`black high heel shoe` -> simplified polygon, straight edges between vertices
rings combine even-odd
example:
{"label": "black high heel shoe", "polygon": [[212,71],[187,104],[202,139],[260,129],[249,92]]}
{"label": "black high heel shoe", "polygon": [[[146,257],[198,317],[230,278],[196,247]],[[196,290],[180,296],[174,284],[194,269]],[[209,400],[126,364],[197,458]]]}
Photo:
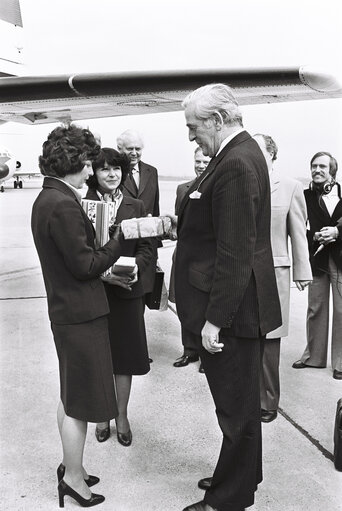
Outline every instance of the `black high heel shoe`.
{"label": "black high heel shoe", "polygon": [[127,433],[119,433],[121,432],[117,431],[117,438],[120,444],[124,445],[125,446],[130,446],[132,442],[132,433],[130,429]]}
{"label": "black high heel shoe", "polygon": [[67,485],[62,478],[58,486],[59,502],[59,508],[64,508],[64,497],[67,495],[71,497],[78,502],[81,507],[91,507],[102,503],[106,498],[102,495],[92,493],[90,499],[85,499],[68,485]]}
{"label": "black high heel shoe", "polygon": [[96,425],[95,434],[95,436],[98,441],[99,442],[103,442],[107,440],[110,436],[110,423],[108,420],[107,427],[103,429],[99,429]]}
{"label": "black high heel shoe", "polygon": [[[99,483],[100,481],[100,479],[96,476],[89,475],[87,480],[86,478],[85,481],[89,488]],[[62,464],[61,463],[57,469],[57,473],[58,483],[62,480],[65,474],[65,466]]]}

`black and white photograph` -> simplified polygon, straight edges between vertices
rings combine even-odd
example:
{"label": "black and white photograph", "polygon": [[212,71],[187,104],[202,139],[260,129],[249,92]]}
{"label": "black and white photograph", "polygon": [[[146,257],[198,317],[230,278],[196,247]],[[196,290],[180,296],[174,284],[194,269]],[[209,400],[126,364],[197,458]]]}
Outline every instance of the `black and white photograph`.
{"label": "black and white photograph", "polygon": [[342,179],[340,175],[342,163],[342,4],[334,0],[259,0],[211,0],[125,0],[0,0],[0,509],[6,511],[44,511],[93,507],[110,511],[342,511]]}

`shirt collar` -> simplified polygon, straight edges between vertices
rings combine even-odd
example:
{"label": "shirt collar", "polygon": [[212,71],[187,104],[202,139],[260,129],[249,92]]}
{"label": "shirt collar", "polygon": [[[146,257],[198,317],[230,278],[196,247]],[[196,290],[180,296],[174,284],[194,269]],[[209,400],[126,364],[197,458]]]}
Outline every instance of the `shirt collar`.
{"label": "shirt collar", "polygon": [[72,185],[60,178],[53,176],[47,176],[49,177],[57,180],[62,182],[71,189],[74,194],[79,202],[81,203],[82,197],[82,195],[80,191]]}
{"label": "shirt collar", "polygon": [[220,147],[215,156],[217,156],[228,143],[239,134],[243,131],[245,131],[245,128],[242,127],[238,129],[233,133],[224,139],[221,144]]}
{"label": "shirt collar", "polygon": [[111,194],[110,193],[106,194],[102,194],[99,190],[96,190],[96,192],[101,201],[104,201],[104,195],[110,196],[112,201],[114,202],[117,201],[122,200],[123,195],[120,189],[118,188],[117,187],[116,191]]}

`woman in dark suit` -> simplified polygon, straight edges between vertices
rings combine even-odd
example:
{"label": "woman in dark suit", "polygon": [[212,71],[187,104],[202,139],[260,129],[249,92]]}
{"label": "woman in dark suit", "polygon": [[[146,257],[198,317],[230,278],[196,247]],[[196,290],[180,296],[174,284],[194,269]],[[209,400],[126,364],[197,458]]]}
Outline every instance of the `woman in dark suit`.
{"label": "woman in dark suit", "polygon": [[[127,277],[111,277],[111,284],[104,282],[110,308],[109,323],[109,331],[117,401],[119,414],[116,418],[117,436],[119,442],[125,446],[131,445],[132,435],[128,419],[127,412],[132,380],[132,375],[143,375],[150,371],[144,319],[144,297],[145,291],[142,284],[141,277],[152,256],[152,245],[149,239],[143,238],[136,240],[127,240],[123,242],[121,255],[135,257],[136,261],[136,270],[129,280],[127,290]],[[87,182],[89,189],[85,199],[100,201],[112,201],[115,205],[115,223],[119,224],[122,220],[146,216],[143,201],[129,197],[124,196],[121,190],[122,184],[129,171],[129,163],[127,157],[110,148],[103,148],[99,156],[93,163],[94,174]],[[98,422],[96,430],[96,437],[99,442],[107,440],[110,435],[110,421]],[[117,283],[112,279],[117,278]]]}
{"label": "woman in dark suit", "polygon": [[54,129],[43,144],[43,152],[39,159],[39,165],[44,178],[43,188],[33,206],[31,223],[34,240],[41,264],[47,295],[49,317],[59,361],[60,379],[60,401],[57,414],[57,420],[63,448],[63,463],[57,468],[59,500],[60,507],[64,507],[64,496],[69,495],[84,507],[90,507],[103,502],[104,496],[91,493],[89,487],[99,482],[99,478],[88,475],[83,467],[83,454],[88,421],[97,422],[111,419],[117,415],[117,409],[112,374],[107,316],[109,311],[108,303],[100,274],[112,265],[121,255],[121,247],[119,238],[111,240],[104,246],[96,251],[94,244],[94,228],[81,207],[79,190],[93,173],[92,162],[101,151],[90,131],[72,125]]}

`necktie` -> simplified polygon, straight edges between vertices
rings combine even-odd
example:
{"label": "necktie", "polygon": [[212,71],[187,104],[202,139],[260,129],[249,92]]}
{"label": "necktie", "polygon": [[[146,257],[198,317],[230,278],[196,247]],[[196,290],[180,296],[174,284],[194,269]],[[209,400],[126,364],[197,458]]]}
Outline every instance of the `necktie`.
{"label": "necktie", "polygon": [[132,171],[132,176],[135,182],[137,189],[138,190],[139,190],[140,178],[139,170],[135,168],[133,168]]}

